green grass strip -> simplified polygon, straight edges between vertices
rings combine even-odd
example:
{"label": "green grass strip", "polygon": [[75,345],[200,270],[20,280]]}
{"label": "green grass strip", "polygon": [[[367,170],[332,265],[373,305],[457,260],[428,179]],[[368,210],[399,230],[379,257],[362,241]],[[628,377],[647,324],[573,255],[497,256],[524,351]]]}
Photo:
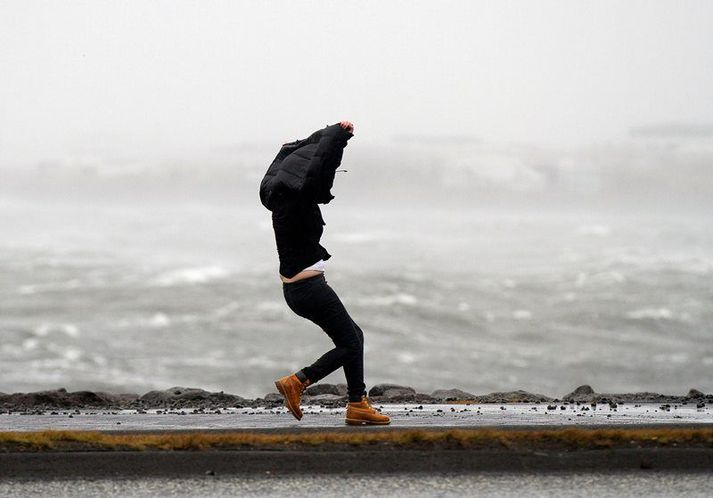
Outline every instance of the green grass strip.
{"label": "green grass strip", "polygon": [[713,428],[615,428],[605,429],[567,428],[563,429],[533,430],[462,429],[443,430],[411,429],[379,431],[340,432],[336,431],[284,433],[236,432],[213,432],[117,434],[83,431],[0,432],[0,451],[83,451],[90,450],[105,451],[128,450],[134,451],[155,450],[176,451],[262,449],[305,449],[412,448],[417,449],[440,448],[500,448],[523,449],[527,448],[598,449],[650,446],[662,447],[683,446],[700,446],[713,448]]}

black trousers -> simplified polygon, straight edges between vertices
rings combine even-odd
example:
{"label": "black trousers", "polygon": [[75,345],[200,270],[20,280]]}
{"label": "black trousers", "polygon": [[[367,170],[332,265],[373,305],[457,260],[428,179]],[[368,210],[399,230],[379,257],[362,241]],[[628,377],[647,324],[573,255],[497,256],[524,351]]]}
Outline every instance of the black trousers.
{"label": "black trousers", "polygon": [[320,357],[312,364],[301,369],[307,378],[314,384],[342,366],[347,380],[349,401],[360,401],[362,395],[366,393],[363,369],[363,332],[350,316],[335,292],[328,284],[323,274],[290,283],[283,283],[283,291],[286,302],[294,313],[310,320],[320,327],[328,335],[336,346]]}

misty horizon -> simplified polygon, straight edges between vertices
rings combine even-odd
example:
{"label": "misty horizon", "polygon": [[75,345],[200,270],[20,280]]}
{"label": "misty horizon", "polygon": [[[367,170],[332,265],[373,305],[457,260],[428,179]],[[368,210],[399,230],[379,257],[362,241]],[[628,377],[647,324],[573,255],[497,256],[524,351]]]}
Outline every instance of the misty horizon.
{"label": "misty horizon", "polygon": [[709,2],[636,2],[510,2],[380,3],[338,4],[319,2],[266,4],[250,2],[159,2],[126,4],[7,2],[0,5],[0,168],[34,166],[39,162],[94,155],[156,162],[198,157],[243,143],[277,143],[305,136],[313,130],[344,118],[356,123],[354,147],[392,144],[398,136],[442,137],[471,136],[488,143],[533,144],[542,147],[577,147],[619,140],[634,129],[665,123],[690,123],[704,128],[713,122],[713,33],[710,29],[713,7]]}

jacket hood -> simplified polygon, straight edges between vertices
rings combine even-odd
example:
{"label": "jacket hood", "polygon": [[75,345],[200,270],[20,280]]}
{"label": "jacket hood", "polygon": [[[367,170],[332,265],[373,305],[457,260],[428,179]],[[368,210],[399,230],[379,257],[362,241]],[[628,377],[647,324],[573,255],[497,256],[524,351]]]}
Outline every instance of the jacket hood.
{"label": "jacket hood", "polygon": [[272,211],[279,199],[287,195],[299,195],[318,203],[328,203],[333,197],[330,192],[335,171],[341,161],[342,151],[353,134],[343,129],[338,123],[316,131],[306,138],[284,143],[270,165],[260,185],[260,198],[263,205]]}

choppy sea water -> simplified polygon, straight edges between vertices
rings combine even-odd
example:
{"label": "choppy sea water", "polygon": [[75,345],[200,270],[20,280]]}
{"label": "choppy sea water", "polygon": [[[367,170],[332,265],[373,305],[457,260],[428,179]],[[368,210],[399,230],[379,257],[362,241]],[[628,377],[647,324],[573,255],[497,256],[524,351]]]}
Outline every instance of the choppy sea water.
{"label": "choppy sea water", "polygon": [[[322,241],[332,255],[325,275],[365,334],[367,386],[386,381],[409,385],[427,393],[436,388],[455,387],[477,393],[520,388],[559,397],[584,382],[601,392],[646,391],[682,393],[693,387],[713,392],[713,218],[597,214],[525,214],[446,210],[359,209],[328,205],[322,210],[327,224]],[[314,325],[291,313],[283,299],[269,214],[266,210],[195,205],[175,207],[40,206],[5,202],[0,209],[0,391],[8,392],[58,388],[140,392],[177,385],[200,387],[254,397],[273,391],[273,379],[310,363],[332,346],[327,336]],[[338,370],[323,381],[345,382]]]}

